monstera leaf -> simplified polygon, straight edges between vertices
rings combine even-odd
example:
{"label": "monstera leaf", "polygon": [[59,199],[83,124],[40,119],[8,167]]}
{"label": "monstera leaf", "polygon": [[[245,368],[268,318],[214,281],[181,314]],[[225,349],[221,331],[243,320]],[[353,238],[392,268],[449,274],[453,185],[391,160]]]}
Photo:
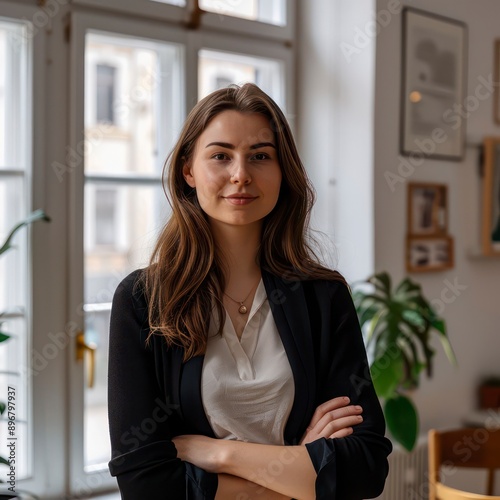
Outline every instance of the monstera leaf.
{"label": "monstera leaf", "polygon": [[[379,397],[385,401],[384,411],[388,427],[393,437],[407,449],[411,450],[415,444],[418,431],[418,413],[411,401],[401,393],[406,390],[418,387],[421,374],[425,370],[428,377],[432,376],[434,350],[430,345],[431,335],[433,331],[438,337],[450,362],[456,365],[456,359],[449,341],[444,320],[439,317],[422,293],[421,286],[408,278],[404,278],[394,289],[389,273],[383,272],[369,277],[363,284],[363,288],[356,288],[353,292],[353,298],[361,326],[366,336],[367,349],[374,356],[370,368],[375,389]],[[366,284],[372,285],[370,291],[366,291]]]}

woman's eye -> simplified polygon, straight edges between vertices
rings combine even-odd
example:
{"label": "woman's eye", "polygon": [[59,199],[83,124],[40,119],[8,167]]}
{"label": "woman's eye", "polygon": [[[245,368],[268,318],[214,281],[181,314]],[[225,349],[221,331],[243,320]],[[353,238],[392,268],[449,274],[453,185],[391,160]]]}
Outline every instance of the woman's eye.
{"label": "woman's eye", "polygon": [[216,160],[223,160],[227,159],[226,155],[222,153],[218,153],[212,156],[212,158]]}
{"label": "woman's eye", "polygon": [[255,160],[265,160],[269,158],[269,155],[266,153],[256,153],[252,158]]}

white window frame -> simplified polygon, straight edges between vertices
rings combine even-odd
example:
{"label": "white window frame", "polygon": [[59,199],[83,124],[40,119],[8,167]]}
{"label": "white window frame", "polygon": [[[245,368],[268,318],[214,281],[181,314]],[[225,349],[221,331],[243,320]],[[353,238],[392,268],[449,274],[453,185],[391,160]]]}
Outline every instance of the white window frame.
{"label": "white window frame", "polygon": [[[46,122],[44,105],[46,94],[45,79],[46,37],[38,31],[36,40],[29,49],[28,100],[26,104],[28,112],[32,110],[24,141],[30,146],[26,152],[26,164],[32,166],[25,171],[26,214],[34,208],[45,208],[45,139],[43,131]],[[29,353],[36,352],[41,353],[46,343],[42,335],[50,329],[50,321],[45,310],[34,298],[46,293],[49,276],[46,263],[50,256],[47,234],[48,226],[37,224],[28,230],[28,256],[27,283],[29,292],[25,316],[27,325]],[[40,491],[47,485],[47,457],[44,451],[46,444],[46,421],[42,410],[51,398],[47,393],[47,387],[53,387],[56,394],[58,389],[51,376],[50,370],[42,370],[31,377],[31,388],[18,388],[29,391],[29,409],[27,417],[30,422],[28,436],[31,467],[31,475],[27,478],[16,481],[16,490]],[[38,10],[36,6],[3,1],[1,16],[8,20],[24,22],[32,20]],[[56,471],[61,464],[55,456],[51,467]],[[53,445],[58,446],[56,435]]]}
{"label": "white window frame", "polygon": [[[103,13],[73,12],[71,20],[70,121],[70,144],[73,149],[82,141],[85,128],[84,106],[85,64],[84,55],[87,32],[107,34],[177,44],[185,60],[186,32],[177,26],[172,26],[167,30],[164,25],[154,24],[142,19],[129,19]],[[83,222],[82,212],[84,192],[85,178],[91,178],[94,182],[100,180],[104,183],[113,183],[113,176],[92,174],[86,176],[83,167],[76,169],[72,174],[70,181],[70,226],[72,233],[69,238],[70,282],[68,315],[71,321],[77,323],[80,329],[84,330],[83,317],[74,306],[83,303],[84,259],[84,236],[81,230]],[[78,457],[72,454],[69,475],[70,493],[78,495],[101,492],[116,487],[116,479],[110,476],[108,470],[98,470],[84,471],[84,457],[82,452]],[[73,426],[69,447],[72,451],[84,449],[84,407],[83,394],[75,389],[71,399],[69,419]],[[82,365],[76,365],[72,361],[70,371],[70,387],[83,389],[85,377]],[[184,96],[174,112],[179,114],[179,122],[183,121],[187,104],[187,93],[181,92],[182,85],[176,91],[179,95]],[[149,178],[145,176],[138,179],[131,175],[129,181],[134,184],[138,181],[147,184],[159,184],[159,176]],[[126,174],[116,179],[116,186],[127,184]],[[163,160],[169,152],[165,149],[159,151],[158,157]],[[75,359],[74,344],[70,348],[70,360]],[[186,70],[181,59],[181,74],[185,76]]]}
{"label": "white window frame", "polygon": [[[225,34],[220,34],[212,32],[193,31],[189,33],[189,45],[188,54],[194,57],[200,50],[205,49],[236,54],[246,55],[264,59],[269,59],[279,61],[281,65],[282,78],[280,92],[283,101],[279,103],[293,127],[295,92],[293,74],[294,76],[293,54],[290,50],[280,44],[270,45],[265,40],[255,39],[249,39],[245,37],[236,37]],[[196,66],[196,85],[198,80],[198,69]],[[231,50],[226,49],[231,46]]]}
{"label": "white window frame", "polygon": [[[35,224],[30,231],[32,244],[37,250],[30,255],[32,313],[27,319],[33,332],[32,349],[39,354],[57,341],[69,343],[32,379],[32,476],[17,483],[17,488],[45,497],[59,498],[74,492],[81,486],[90,488],[91,494],[116,489],[116,479],[103,472],[82,476],[83,452],[83,404],[73,394],[84,386],[83,364],[75,362],[74,334],[77,327],[83,329],[82,294],[84,249],[83,245],[82,216],[84,176],[83,163],[73,165],[60,178],[55,174],[54,161],[64,165],[68,149],[81,150],[85,120],[83,115],[84,69],[83,53],[86,29],[180,44],[184,47],[184,81],[175,92],[182,96],[177,111],[183,116],[198,100],[198,50],[202,48],[221,51],[231,46],[231,52],[283,60],[283,77],[287,87],[284,97],[285,110],[293,125],[294,99],[294,62],[293,51],[287,42],[294,37],[285,34],[286,28],[214,14],[219,27],[210,26],[210,16],[206,13],[198,30],[187,30],[184,25],[187,9],[148,1],[139,5],[121,0],[72,0],[61,3],[61,13],[43,29],[39,27],[33,47],[32,74],[29,81],[33,91],[33,117],[30,129],[32,172],[27,180],[29,208],[44,208],[52,218],[51,224]],[[32,0],[0,0],[3,17],[30,21],[42,9]],[[67,12],[71,18],[69,55],[63,40]],[[51,82],[69,75],[67,85],[59,83],[57,89]],[[69,112],[65,106],[51,106],[59,99],[69,104]],[[80,460],[69,454],[71,449],[81,451]],[[166,158],[168,151],[159,151],[159,158]]]}
{"label": "white window frame", "polygon": [[[295,25],[296,0],[286,0],[286,25],[282,26],[225,15],[221,13],[203,12],[200,21],[200,29],[216,30],[218,32],[223,32],[279,40],[291,44],[294,39]],[[189,17],[189,12],[193,5],[192,0],[186,0],[186,7],[182,7],[145,0],[137,0],[126,2],[119,0],[72,0],[73,4],[90,6],[99,8],[116,10],[142,16],[146,16],[171,22],[186,23]]]}

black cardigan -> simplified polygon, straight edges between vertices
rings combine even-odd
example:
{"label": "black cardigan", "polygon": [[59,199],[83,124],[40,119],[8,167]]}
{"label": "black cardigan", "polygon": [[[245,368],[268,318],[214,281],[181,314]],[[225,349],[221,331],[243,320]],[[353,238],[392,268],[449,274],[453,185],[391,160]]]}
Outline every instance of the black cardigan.
{"label": "black cardigan", "polygon": [[[347,287],[338,281],[315,280],[305,281],[287,281],[262,270],[262,276],[273,315],[292,369],[295,385],[295,398],[285,429],[284,438],[287,445],[298,444],[317,406],[333,397],[346,396],[363,407],[363,422],[355,426],[353,435],[338,439],[319,439],[306,446],[317,473],[316,499],[359,500],[378,496],[382,491],[388,471],[387,457],[393,447],[384,436],[385,422],[370,376],[362,336],[353,303]],[[136,285],[139,269],[124,279],[115,292],[112,305],[109,349],[108,406],[112,453],[109,470],[117,479],[123,500],[155,500],[214,499],[217,488],[217,476],[179,459],[171,438],[183,434],[199,434],[215,437],[203,408],[200,387],[203,356],[198,356],[183,364],[181,348],[167,348],[161,336],[153,336],[148,347],[144,344],[148,333],[147,305],[143,291]]]}

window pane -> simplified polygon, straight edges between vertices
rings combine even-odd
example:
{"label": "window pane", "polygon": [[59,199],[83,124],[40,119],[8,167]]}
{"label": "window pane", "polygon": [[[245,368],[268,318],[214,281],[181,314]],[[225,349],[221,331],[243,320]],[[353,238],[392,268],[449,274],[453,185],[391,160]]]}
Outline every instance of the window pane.
{"label": "window pane", "polygon": [[[106,409],[107,358],[109,329],[109,315],[113,293],[121,279],[134,269],[146,266],[160,229],[168,214],[169,207],[161,186],[139,186],[117,185],[103,187],[89,181],[86,186],[85,199],[89,201],[85,211],[94,211],[93,221],[107,218],[111,212],[114,218],[113,224],[108,225],[107,246],[98,246],[92,237],[97,235],[89,223],[86,227],[85,281],[85,341],[97,344],[95,386],[85,390],[85,463],[87,468],[106,464],[110,456]],[[108,196],[106,204],[90,203],[96,194]]]}
{"label": "window pane", "polygon": [[[134,269],[147,265],[149,257],[160,229],[168,214],[169,206],[162,189],[160,185],[155,186],[115,185],[104,187],[93,182],[87,182],[84,199],[88,202],[85,208],[85,303],[106,303],[111,301],[111,294],[118,284],[116,280],[125,276]],[[97,193],[109,193],[106,205],[95,203]],[[99,236],[106,239],[106,244],[101,244],[97,241]],[[102,231],[107,230],[106,234],[98,235],[99,223]],[[113,217],[112,222],[108,219],[111,212]]]}
{"label": "window pane", "polygon": [[[26,229],[22,229],[14,238],[11,249],[0,256],[0,297],[1,331],[11,337],[0,343],[0,403],[9,404],[0,421],[0,435],[4,441],[0,449],[0,456],[9,460],[10,451],[6,444],[15,443],[16,480],[27,478],[31,473],[31,381],[36,369],[43,369],[46,362],[41,356],[31,364],[31,332],[28,319],[30,315],[29,305],[28,242]],[[30,91],[28,85],[29,68],[31,64],[29,39],[26,24],[0,18],[0,247],[12,228],[26,216],[29,206],[25,180],[30,168],[31,140],[29,134],[31,124]],[[0,481],[7,481],[8,466],[0,466]],[[15,417],[15,430],[6,422],[9,417]],[[42,364],[35,367],[37,360]]]}
{"label": "window pane", "polygon": [[239,84],[247,82],[255,83],[267,93],[283,108],[284,100],[282,69],[282,64],[280,61],[245,55],[204,49],[199,52],[199,75],[198,90],[200,99],[213,91],[232,83]]}
{"label": "window pane", "polygon": [[0,16],[0,169],[11,168],[20,168],[27,169],[29,158],[27,143],[29,130],[26,111],[27,97],[28,51],[28,36],[26,24],[5,21]]}
{"label": "window pane", "polygon": [[286,25],[286,0],[200,0],[200,7],[206,11],[263,22],[276,25]]}
{"label": "window pane", "polygon": [[[45,368],[49,361],[41,352],[33,355],[33,364],[29,363],[28,354],[31,343],[27,336],[28,329],[26,320],[21,317],[6,320],[2,327],[2,331],[7,332],[11,337],[0,345],[0,401],[8,405],[8,397],[11,396],[11,416],[15,416],[15,424],[14,435],[12,436],[6,420],[9,416],[7,408],[0,421],[0,435],[4,441],[0,448],[0,456],[9,460],[9,450],[8,446],[10,436],[16,437],[15,442],[16,480],[28,477],[30,472],[30,445],[31,438],[29,434],[31,429],[28,423],[30,419],[31,384],[30,380],[32,375],[36,376],[39,372]],[[4,482],[8,480],[7,476],[8,468],[2,465],[0,469],[0,479]]]}
{"label": "window pane", "polygon": [[159,137],[159,125],[166,129],[166,133],[173,133],[180,103],[172,103],[173,108],[164,117],[160,117],[161,96],[172,87],[178,85],[179,68],[173,68],[179,65],[179,50],[175,45],[159,44],[123,37],[91,33],[86,38],[85,126],[86,150],[91,152],[85,158],[85,172],[114,174],[129,173],[140,175],[159,175],[165,156],[165,150],[169,137]]}
{"label": "window pane", "polygon": [[102,33],[90,33],[86,35],[85,130],[87,141],[85,161],[84,224],[84,285],[85,341],[97,345],[95,383],[94,387],[85,389],[84,437],[85,445],[85,466],[87,471],[106,469],[111,456],[107,416],[107,367],[110,308],[113,294],[121,279],[133,270],[147,265],[159,232],[168,215],[170,208],[162,189],[160,175],[165,160],[181,121],[181,98],[180,55],[179,48],[173,44],[159,43],[135,38]]}
{"label": "window pane", "polygon": [[[13,248],[0,256],[0,312],[8,310],[23,310],[26,303],[26,257],[27,233],[25,229],[17,233],[13,242]],[[24,193],[24,176],[11,176],[3,175],[0,169],[0,247],[11,230],[24,216],[26,204]],[[0,402],[2,397],[0,393]]]}

